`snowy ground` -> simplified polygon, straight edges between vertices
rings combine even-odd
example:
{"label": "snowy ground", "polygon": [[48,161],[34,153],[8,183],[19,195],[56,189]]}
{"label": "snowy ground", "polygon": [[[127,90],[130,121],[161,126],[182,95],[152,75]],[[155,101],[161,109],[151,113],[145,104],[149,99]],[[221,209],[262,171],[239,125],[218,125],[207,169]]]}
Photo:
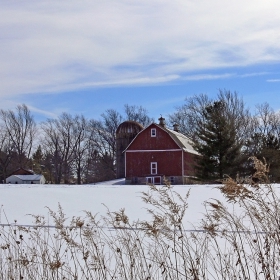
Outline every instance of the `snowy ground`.
{"label": "snowy ground", "polygon": [[[130,221],[141,220],[151,220],[146,210],[147,205],[141,200],[141,192],[148,191],[149,187],[145,185],[124,185],[122,179],[98,184],[84,185],[0,185],[0,224],[14,223],[17,219],[17,225],[28,225],[32,226],[32,218],[29,214],[38,215],[43,215],[48,219],[48,207],[56,211],[59,203],[70,221],[73,216],[78,216],[85,217],[84,210],[90,211],[94,214],[106,215],[107,209],[104,204],[112,211],[117,211],[121,208],[125,208]],[[204,202],[215,199],[226,202],[216,185],[179,185],[172,188],[177,192],[184,196],[190,189],[190,196],[188,200],[189,205],[184,222],[184,229],[189,230],[198,229],[201,220],[205,212]],[[234,252],[231,242],[227,240],[217,237],[212,244],[209,238],[209,250],[207,254],[209,263],[207,269],[209,273],[209,279],[231,279],[232,277],[224,278],[221,274],[221,278],[216,277],[214,271],[219,271],[220,267],[217,270],[215,259],[210,256],[217,256],[218,249],[230,256],[229,261],[232,265],[234,271],[237,261],[237,255],[228,252]],[[244,252],[248,252],[248,257],[258,255],[257,251],[250,251],[253,249],[247,243],[251,236],[244,236]],[[105,235],[111,236],[115,237],[116,231],[105,225]],[[238,206],[230,204],[229,207],[235,213],[239,213]],[[204,234],[195,233],[199,240],[203,241],[198,247],[204,243]],[[273,279],[280,277],[280,272],[273,267],[275,277]],[[258,239],[261,245],[262,241],[263,232],[261,231]],[[260,275],[261,269],[260,265],[254,275]],[[242,231],[237,231],[239,232],[237,240],[243,237]],[[277,192],[279,195],[280,185],[274,185]],[[50,226],[55,225],[50,218],[49,223]],[[75,270],[73,263],[70,261],[70,267]],[[193,243],[194,247],[189,247],[195,249],[198,243]],[[259,265],[252,258],[253,264]],[[252,278],[253,280],[253,271],[250,271]],[[230,233],[231,228],[229,225],[228,229]],[[10,228],[4,226],[4,230]],[[265,279],[267,278],[261,277],[257,279]],[[63,259],[64,257],[64,249],[63,244]],[[203,239],[199,239],[201,235]],[[172,254],[171,261],[173,260]]]}
{"label": "snowy ground", "polygon": [[[32,224],[32,218],[27,214],[36,214],[48,216],[48,212],[46,206],[56,211],[58,207],[58,203],[60,203],[67,217],[78,216],[84,216],[83,210],[91,211],[93,213],[106,214],[106,209],[105,205],[112,211],[116,211],[124,207],[131,221],[149,219],[148,215],[145,208],[146,206],[141,199],[141,192],[148,190],[148,186],[142,185],[124,185],[122,180],[118,180],[100,184],[92,185],[11,185],[0,185],[0,223],[13,223],[16,219],[18,224],[27,225]],[[212,198],[224,201],[224,199],[215,185],[178,185],[173,189],[184,196],[190,188],[191,192],[189,199],[189,208],[186,215],[185,229],[193,229],[193,224],[197,225],[205,212],[203,202]],[[280,185],[274,185],[278,190]],[[8,219],[5,218],[5,213]]]}

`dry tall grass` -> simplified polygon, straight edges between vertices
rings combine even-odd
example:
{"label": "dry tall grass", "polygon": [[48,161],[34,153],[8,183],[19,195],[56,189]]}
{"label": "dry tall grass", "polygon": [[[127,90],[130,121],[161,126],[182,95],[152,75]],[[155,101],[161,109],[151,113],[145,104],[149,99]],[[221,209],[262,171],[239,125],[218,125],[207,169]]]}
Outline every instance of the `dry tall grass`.
{"label": "dry tall grass", "polygon": [[280,259],[280,228],[279,199],[268,179],[268,165],[252,157],[256,172],[248,184],[241,184],[228,177],[219,189],[227,200],[227,204],[214,200],[205,202],[205,216],[201,223],[201,227],[188,232],[184,228],[183,219],[188,206],[189,191],[184,198],[176,193],[168,183],[164,186],[150,186],[149,192],[142,193],[142,198],[147,205],[151,217],[150,221],[131,222],[123,209],[116,212],[109,211],[105,217],[96,216],[86,211],[84,218],[74,217],[69,225],[66,225],[65,215],[60,205],[57,212],[49,209],[54,227],[48,227],[44,217],[34,215],[34,225],[28,228],[14,225],[0,228],[0,279],[80,279],[193,279],[278,279]]}

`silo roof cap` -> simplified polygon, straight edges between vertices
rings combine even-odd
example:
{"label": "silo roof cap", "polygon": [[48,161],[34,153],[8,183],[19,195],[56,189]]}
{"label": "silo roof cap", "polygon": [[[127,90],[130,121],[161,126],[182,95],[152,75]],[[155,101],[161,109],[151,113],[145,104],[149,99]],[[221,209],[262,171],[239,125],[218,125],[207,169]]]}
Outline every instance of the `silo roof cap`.
{"label": "silo roof cap", "polygon": [[126,121],[122,123],[117,127],[116,134],[123,133],[127,133],[131,131],[135,132],[135,131],[139,132],[145,128],[142,125],[135,121]]}

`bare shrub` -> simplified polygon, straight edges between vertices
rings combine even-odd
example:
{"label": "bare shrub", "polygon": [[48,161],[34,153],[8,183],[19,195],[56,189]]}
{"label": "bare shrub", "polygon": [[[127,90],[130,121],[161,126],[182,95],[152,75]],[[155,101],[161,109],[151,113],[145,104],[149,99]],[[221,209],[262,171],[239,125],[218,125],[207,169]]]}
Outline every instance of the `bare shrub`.
{"label": "bare shrub", "polygon": [[108,207],[106,216],[94,215],[86,210],[84,217],[73,217],[69,223],[61,206],[58,206],[58,211],[48,210],[54,224],[51,228],[42,216],[33,216],[34,222],[33,227],[23,227],[18,225],[2,226],[0,230],[0,279],[128,279],[227,279],[278,279],[280,256],[280,227],[279,199],[272,185],[268,184],[268,167],[265,162],[252,158],[256,170],[249,184],[241,184],[230,178],[226,178],[223,185],[218,187],[226,199],[226,203],[216,200],[205,201],[205,214],[200,227],[188,231],[184,226],[190,192],[183,196],[174,191],[170,183],[163,186],[150,186],[148,191],[142,193],[142,199],[146,203],[148,212],[151,216],[151,220],[131,222],[124,209],[111,212]]}

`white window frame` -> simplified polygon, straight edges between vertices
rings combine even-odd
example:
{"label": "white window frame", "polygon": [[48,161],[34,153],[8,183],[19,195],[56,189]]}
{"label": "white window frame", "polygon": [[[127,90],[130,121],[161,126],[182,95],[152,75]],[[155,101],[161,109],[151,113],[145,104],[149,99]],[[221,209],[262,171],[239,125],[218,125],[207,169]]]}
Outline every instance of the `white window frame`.
{"label": "white window frame", "polygon": [[[155,184],[160,185],[162,180],[161,177],[162,176],[155,176],[153,177],[146,177],[146,182],[147,184],[151,184],[154,185]],[[157,183],[155,183],[156,179],[159,179],[159,182]]]}
{"label": "white window frame", "polygon": [[149,184],[153,184],[154,182],[153,177],[146,177],[146,183]]}
{"label": "white window frame", "polygon": [[[156,185],[160,185],[161,183],[161,176],[154,176],[153,179],[153,183]],[[156,183],[156,179],[159,179],[158,183],[157,181]]]}
{"label": "white window frame", "polygon": [[151,128],[151,137],[156,137],[156,128]]}
{"label": "white window frame", "polygon": [[157,173],[157,162],[151,162],[151,166],[150,164],[151,169],[151,173],[152,175],[156,175]]}

